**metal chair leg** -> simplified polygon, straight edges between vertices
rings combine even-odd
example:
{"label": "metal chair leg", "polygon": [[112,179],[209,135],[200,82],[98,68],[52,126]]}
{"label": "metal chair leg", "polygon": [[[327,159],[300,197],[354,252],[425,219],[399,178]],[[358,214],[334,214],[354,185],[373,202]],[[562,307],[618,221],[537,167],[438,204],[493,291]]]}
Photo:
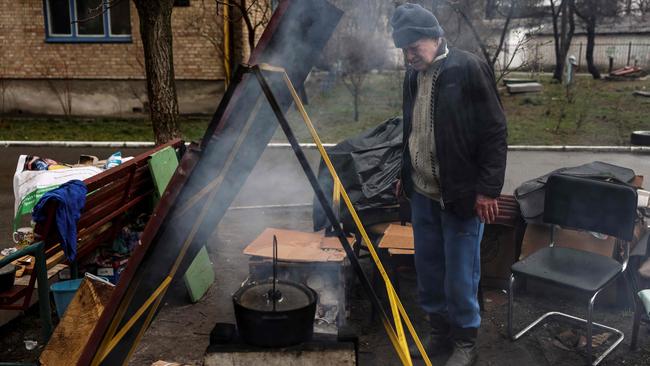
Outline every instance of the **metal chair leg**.
{"label": "metal chair leg", "polygon": [[594,301],[596,297],[600,291],[597,291],[590,299],[588,304],[587,317],[586,333],[587,361],[587,365],[591,364],[593,358],[592,355],[593,350],[592,349],[592,323],[593,309]]}
{"label": "metal chair leg", "polygon": [[[624,338],[624,334],[619,330],[599,323],[593,322],[593,308],[596,297],[600,294],[600,290],[595,293],[589,300],[588,307],[587,319],[584,319],[560,312],[549,312],[544,314],[525,327],[525,328],[515,334],[513,329],[514,301],[514,289],[515,277],[513,273],[510,278],[508,290],[508,335],[512,341],[515,341],[548,318],[555,316],[566,318],[574,322],[581,323],[585,326],[587,333],[587,364],[593,366],[597,365],[622,342]],[[618,335],[617,340],[593,362],[592,337],[594,327],[603,330],[609,331]]]}
{"label": "metal chair leg", "polygon": [[515,277],[512,273],[509,281],[508,294],[508,325],[507,323],[508,331],[508,335],[513,341],[517,339],[513,337],[513,321],[514,291],[514,287]]}

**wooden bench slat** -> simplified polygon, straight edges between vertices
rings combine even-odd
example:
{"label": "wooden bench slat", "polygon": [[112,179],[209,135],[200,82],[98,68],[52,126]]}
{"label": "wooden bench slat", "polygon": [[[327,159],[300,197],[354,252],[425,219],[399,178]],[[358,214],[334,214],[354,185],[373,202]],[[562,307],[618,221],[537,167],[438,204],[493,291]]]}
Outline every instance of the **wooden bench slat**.
{"label": "wooden bench slat", "polygon": [[90,209],[104,201],[108,197],[115,195],[116,193],[123,192],[126,188],[128,181],[126,178],[121,178],[121,179],[99,189],[89,194],[86,199],[86,203],[82,211],[82,215]]}

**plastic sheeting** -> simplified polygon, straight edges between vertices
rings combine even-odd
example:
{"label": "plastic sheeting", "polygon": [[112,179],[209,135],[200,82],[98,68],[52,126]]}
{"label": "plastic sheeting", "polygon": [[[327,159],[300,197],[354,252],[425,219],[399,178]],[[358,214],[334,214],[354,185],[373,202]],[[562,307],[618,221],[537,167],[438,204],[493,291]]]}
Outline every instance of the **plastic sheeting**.
{"label": "plastic sheeting", "polygon": [[529,223],[541,223],[544,206],[544,202],[545,192],[544,187],[549,176],[553,174],[563,174],[601,180],[608,180],[623,183],[630,183],[635,177],[635,172],[628,168],[598,161],[580,165],[581,166],[560,168],[545,175],[525,182],[515,189],[515,197],[520,206],[523,218]]}
{"label": "plastic sheeting", "polygon": [[[364,214],[375,210],[380,217],[374,219],[382,221],[380,216],[390,216],[397,211],[398,203],[394,193],[394,188],[400,172],[402,152],[402,120],[399,116],[388,120],[377,126],[327,149],[333,165],[355,208],[363,218]],[[330,204],[332,203],[333,180],[322,160],[318,172],[318,180],[328,197]],[[329,223],[320,204],[314,197],[313,220],[315,231],[328,227]],[[345,224],[351,222],[351,218],[342,200],[339,219]]]}

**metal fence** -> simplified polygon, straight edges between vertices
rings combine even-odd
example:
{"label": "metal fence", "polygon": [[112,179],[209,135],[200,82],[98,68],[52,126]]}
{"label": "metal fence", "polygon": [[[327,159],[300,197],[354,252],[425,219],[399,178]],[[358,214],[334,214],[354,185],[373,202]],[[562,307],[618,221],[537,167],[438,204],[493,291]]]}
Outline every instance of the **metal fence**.
{"label": "metal fence", "polygon": [[[638,43],[628,42],[626,43],[596,43],[594,50],[594,61],[597,67],[604,71],[608,70],[611,57],[614,70],[628,65],[633,66],[635,65],[646,69],[650,69],[650,43]],[[547,42],[531,43],[519,48],[513,45],[509,45],[507,49],[503,52],[501,63],[507,65],[509,60],[513,59],[509,66],[510,69],[520,68],[525,69],[549,69],[555,66],[555,50],[553,41],[545,41]],[[586,70],[586,42],[573,42],[570,48],[568,55],[574,55],[581,70]]]}

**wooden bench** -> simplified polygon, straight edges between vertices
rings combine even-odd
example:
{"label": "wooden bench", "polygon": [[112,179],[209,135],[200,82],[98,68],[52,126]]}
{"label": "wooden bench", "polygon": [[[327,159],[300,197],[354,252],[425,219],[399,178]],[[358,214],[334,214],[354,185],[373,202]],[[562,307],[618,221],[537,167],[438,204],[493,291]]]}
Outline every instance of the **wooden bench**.
{"label": "wooden bench", "polygon": [[[184,149],[183,141],[176,139],[139,155],[114,168],[109,169],[97,175],[84,180],[88,190],[86,202],[77,225],[77,260],[87,256],[100,245],[110,242],[117,236],[124,225],[124,217],[129,210],[151,198],[156,189],[148,165],[148,161],[152,154],[170,146],[176,149]],[[25,310],[30,307],[33,293],[38,279],[39,299],[49,298],[48,271],[58,264],[68,263],[58,242],[58,236],[56,228],[56,202],[46,205],[47,219],[35,227],[37,242],[15,253],[0,260],[1,267],[27,255],[34,257],[33,266],[25,270],[30,276],[27,285],[15,285],[11,290],[0,293],[0,309],[17,310]],[[41,318],[44,323],[44,334],[47,339],[51,331],[51,321],[48,301],[40,301]]]}

